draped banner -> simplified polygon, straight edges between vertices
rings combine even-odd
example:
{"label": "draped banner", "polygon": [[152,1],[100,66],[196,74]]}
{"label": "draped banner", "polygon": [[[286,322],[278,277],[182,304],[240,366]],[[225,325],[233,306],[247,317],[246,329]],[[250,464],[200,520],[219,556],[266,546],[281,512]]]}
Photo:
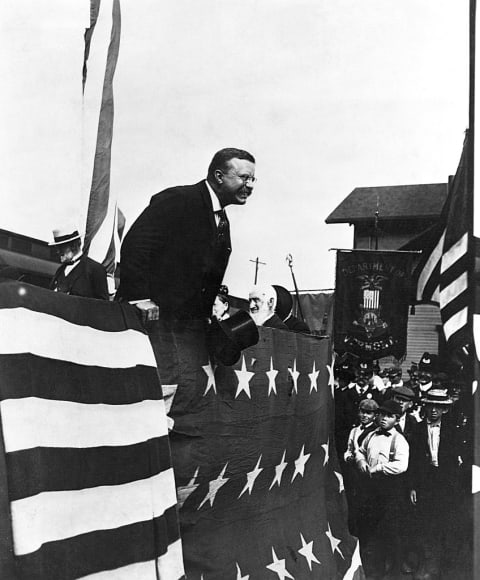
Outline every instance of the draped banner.
{"label": "draped banner", "polygon": [[170,410],[173,426],[170,439],[180,505],[180,521],[186,573],[189,580],[291,579],[308,580],[316,578],[353,580],[361,574],[357,540],[349,535],[343,480],[336,455],[333,431],[333,372],[331,364],[330,341],[269,328],[259,328],[260,339],[257,345],[244,351],[234,367],[214,366],[200,340],[194,348],[191,337],[196,334],[183,328],[176,332],[166,327],[163,345],[175,344],[177,365],[159,365],[167,393],[174,393]]}
{"label": "draped banner", "polygon": [[99,579],[178,580],[184,576],[175,484],[170,452],[165,407],[150,344],[136,317],[117,303],[74,297],[15,282],[2,281],[0,285],[0,415],[0,577],[10,580],[66,580],[80,578]]}
{"label": "draped banner", "polygon": [[389,251],[337,251],[336,281],[334,315],[334,347],[337,354],[350,353],[367,360],[375,359],[390,355],[400,360],[405,354],[406,348],[408,312],[411,288],[411,254]]}

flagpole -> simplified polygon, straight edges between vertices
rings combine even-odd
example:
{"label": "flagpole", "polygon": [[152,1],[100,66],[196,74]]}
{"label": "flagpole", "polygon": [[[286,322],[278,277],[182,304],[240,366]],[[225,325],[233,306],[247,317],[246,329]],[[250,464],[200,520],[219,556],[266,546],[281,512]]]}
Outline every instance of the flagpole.
{"label": "flagpole", "polygon": [[293,280],[296,297],[299,310],[302,321],[305,322],[305,320],[302,308],[300,301],[300,298],[298,289],[295,276],[293,270],[293,258],[291,254],[287,254],[286,259],[286,260],[291,271],[292,278]]}

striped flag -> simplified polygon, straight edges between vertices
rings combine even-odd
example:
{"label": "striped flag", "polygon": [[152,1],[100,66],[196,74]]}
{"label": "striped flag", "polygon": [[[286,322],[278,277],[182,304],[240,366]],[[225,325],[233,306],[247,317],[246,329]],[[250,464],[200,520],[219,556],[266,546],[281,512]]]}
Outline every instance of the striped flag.
{"label": "striped flag", "polygon": [[120,0],[91,0],[91,23],[85,34],[85,47],[83,73],[83,167],[85,183],[84,187],[89,200],[85,234],[84,250],[90,257],[103,264],[111,278],[114,275],[121,238],[119,224],[123,217],[110,190],[110,178],[114,115],[113,80],[119,55],[121,24]]}
{"label": "striped flag", "polygon": [[417,302],[429,302],[438,303],[440,307],[443,329],[447,343],[452,349],[461,348],[470,342],[469,314],[469,306],[471,302],[471,294],[469,280],[472,270],[471,248],[473,204],[473,192],[468,182],[468,153],[469,139],[467,133],[459,165],[456,174],[450,184],[449,193],[438,224],[431,232],[430,245],[423,253],[415,274],[417,282],[416,297]]}
{"label": "striped flag", "polygon": [[5,480],[0,481],[0,511],[11,515],[0,522],[0,577],[33,580],[99,579],[176,580],[184,578],[182,552],[177,515],[177,501],[169,444],[165,409],[150,343],[128,306],[69,296],[14,282],[1,282],[0,303],[0,424],[0,472]]}

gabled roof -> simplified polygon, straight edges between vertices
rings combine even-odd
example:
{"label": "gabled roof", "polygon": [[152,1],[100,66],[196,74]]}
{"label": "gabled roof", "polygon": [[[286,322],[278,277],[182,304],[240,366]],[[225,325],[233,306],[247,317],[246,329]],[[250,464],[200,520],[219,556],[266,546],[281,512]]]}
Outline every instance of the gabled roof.
{"label": "gabled roof", "polygon": [[403,185],[374,187],[363,187],[355,188],[324,221],[328,224],[339,223],[352,223],[374,219],[378,204],[379,217],[385,219],[435,219],[439,217],[447,195],[447,183]]}

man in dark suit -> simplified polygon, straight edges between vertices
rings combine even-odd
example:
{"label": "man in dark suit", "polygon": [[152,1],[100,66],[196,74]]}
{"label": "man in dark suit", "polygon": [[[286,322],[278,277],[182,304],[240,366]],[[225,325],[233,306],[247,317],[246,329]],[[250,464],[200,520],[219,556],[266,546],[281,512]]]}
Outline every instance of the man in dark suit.
{"label": "man in dark suit", "polygon": [[439,571],[446,563],[441,561],[449,555],[450,547],[454,544],[456,519],[458,514],[458,504],[460,497],[460,458],[459,433],[454,423],[445,416],[453,402],[445,390],[431,389],[422,401],[425,418],[418,426],[417,434],[411,442],[411,466],[409,476],[411,490],[410,494],[411,502],[417,507],[419,522],[419,535],[418,542],[423,551],[424,561],[414,578],[432,580],[438,577]]}
{"label": "man in dark suit", "polygon": [[275,312],[277,298],[277,294],[273,286],[265,285],[264,286],[256,285],[251,290],[249,294],[249,312],[254,321],[257,326],[267,327],[285,330],[289,330],[287,326]]}
{"label": "man in dark suit", "polygon": [[129,302],[137,308],[145,323],[155,356],[161,383],[165,385],[179,385],[169,416],[173,424],[173,432],[184,435],[196,435],[199,431],[194,421],[206,399],[200,377],[195,373],[205,374],[201,367],[215,354],[207,352],[206,335],[214,301],[223,279],[231,251],[229,223],[224,208],[229,205],[245,205],[253,190],[255,179],[255,158],[249,153],[240,149],[228,148],[215,153],[208,169],[207,178],[196,184],[169,188],[153,196],[149,205],[132,225],[122,244],[120,266],[120,284],[116,298],[123,302]]}
{"label": "man in dark suit", "polygon": [[55,247],[61,263],[51,282],[50,289],[55,291],[72,295],[107,300],[109,299],[106,272],[103,266],[82,253],[81,248],[81,239],[78,231],[66,231],[59,229],[53,231],[54,241],[48,245]]}
{"label": "man in dark suit", "polygon": [[153,196],[149,205],[131,227],[122,244],[120,267],[120,286],[117,293],[118,299],[131,302],[142,311],[147,320],[170,319],[189,320],[209,317],[227,266],[231,250],[229,224],[224,209],[229,204],[244,205],[252,192],[255,179],[255,161],[252,155],[243,150],[228,148],[215,153],[208,170],[207,179],[196,184],[169,188]]}

